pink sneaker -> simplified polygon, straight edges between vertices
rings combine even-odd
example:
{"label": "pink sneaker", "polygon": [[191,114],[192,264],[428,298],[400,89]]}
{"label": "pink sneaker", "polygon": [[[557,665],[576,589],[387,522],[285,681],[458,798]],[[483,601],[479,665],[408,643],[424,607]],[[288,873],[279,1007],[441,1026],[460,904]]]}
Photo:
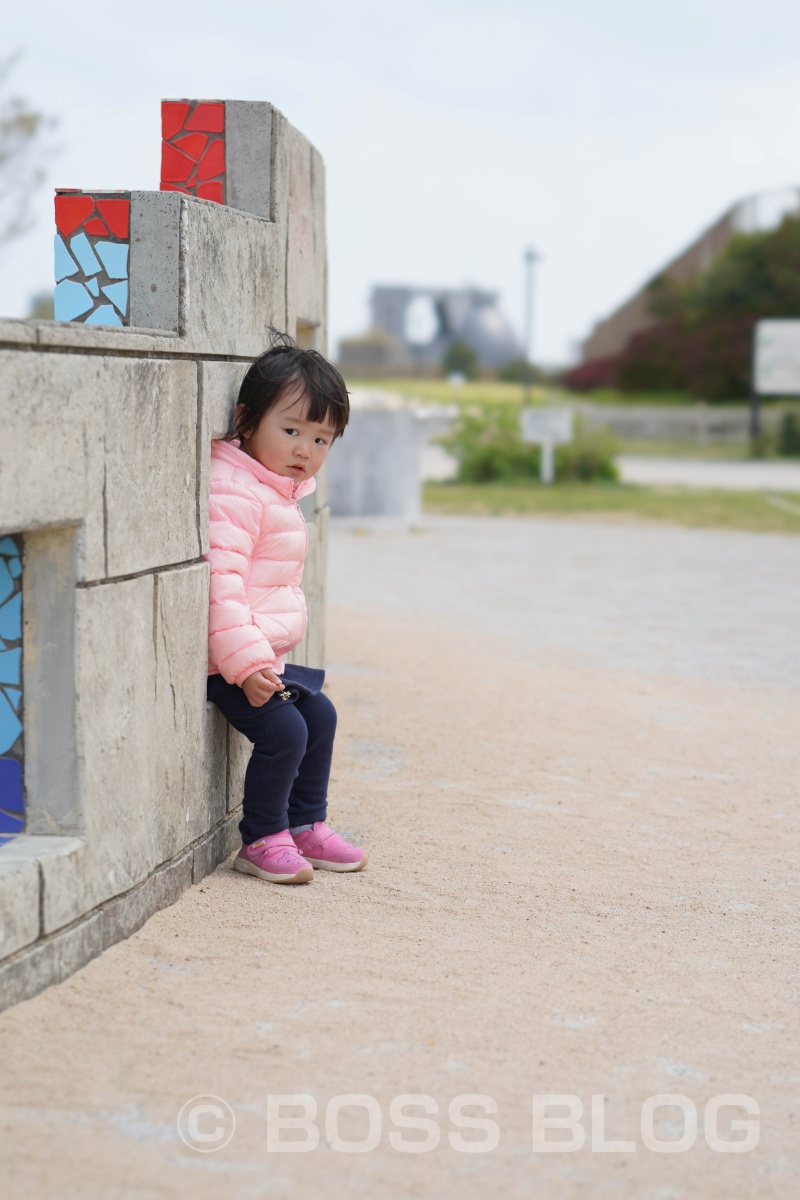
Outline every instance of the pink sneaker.
{"label": "pink sneaker", "polygon": [[313,870],[298,851],[288,830],[263,837],[250,844],[244,844],[233,863],[233,869],[276,883],[304,883],[313,880]]}
{"label": "pink sneaker", "polygon": [[348,843],[325,823],[318,820],[310,830],[305,830],[295,835],[291,835],[299,853],[315,868],[343,872],[357,871],[364,867],[367,861],[367,855],[363,850]]}

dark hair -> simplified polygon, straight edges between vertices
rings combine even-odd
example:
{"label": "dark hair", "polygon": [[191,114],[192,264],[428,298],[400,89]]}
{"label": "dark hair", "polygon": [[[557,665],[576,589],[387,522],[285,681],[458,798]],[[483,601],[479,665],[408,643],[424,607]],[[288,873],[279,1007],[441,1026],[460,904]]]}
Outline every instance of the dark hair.
{"label": "dark hair", "polygon": [[269,349],[251,364],[242,382],[233,421],[233,427],[226,440],[240,439],[245,440],[254,434],[262,418],[294,384],[302,384],[308,403],[307,419],[313,422],[323,422],[327,419],[335,430],[335,438],[342,435],[349,419],[349,399],[346,386],[340,372],[317,351],[301,348],[287,335],[273,330]]}

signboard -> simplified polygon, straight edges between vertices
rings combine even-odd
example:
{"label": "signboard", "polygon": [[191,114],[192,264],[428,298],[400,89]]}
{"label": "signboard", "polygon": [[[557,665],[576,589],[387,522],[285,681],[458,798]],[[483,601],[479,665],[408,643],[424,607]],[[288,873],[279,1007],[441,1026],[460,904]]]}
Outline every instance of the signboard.
{"label": "signboard", "polygon": [[753,390],[756,395],[778,395],[785,396],[800,395],[800,319],[769,319],[758,321],[755,332],[753,367]]}
{"label": "signboard", "polygon": [[572,411],[566,407],[529,407],[522,410],[521,434],[524,442],[539,444],[559,444],[569,442],[572,438]]}

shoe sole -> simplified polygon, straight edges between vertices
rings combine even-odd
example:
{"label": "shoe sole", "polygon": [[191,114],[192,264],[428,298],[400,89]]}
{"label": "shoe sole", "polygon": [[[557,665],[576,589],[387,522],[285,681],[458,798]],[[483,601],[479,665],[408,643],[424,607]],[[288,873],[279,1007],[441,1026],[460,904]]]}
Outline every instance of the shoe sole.
{"label": "shoe sole", "polygon": [[338,863],[325,860],[320,860],[304,855],[307,862],[317,869],[329,870],[339,872],[352,872],[360,870],[367,864],[368,856],[366,855],[359,861],[355,863]]}
{"label": "shoe sole", "polygon": [[233,864],[233,869],[242,873],[250,874],[264,880],[275,883],[306,883],[313,880],[313,870],[305,867],[293,875],[278,874],[266,871],[253,864],[242,859],[236,858]]}

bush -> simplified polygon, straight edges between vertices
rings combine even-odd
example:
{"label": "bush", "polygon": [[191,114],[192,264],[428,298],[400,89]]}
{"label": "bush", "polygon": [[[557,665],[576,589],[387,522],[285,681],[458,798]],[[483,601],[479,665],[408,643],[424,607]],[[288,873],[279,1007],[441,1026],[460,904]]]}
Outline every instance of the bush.
{"label": "bush", "polygon": [[618,480],[619,474],[614,458],[617,448],[616,442],[612,434],[606,429],[588,430],[581,419],[576,418],[573,442],[556,447],[555,456],[555,473],[557,481],[605,481],[614,482]]}
{"label": "bush", "polygon": [[787,457],[800,457],[800,424],[796,413],[788,412],[783,415],[778,435],[777,451],[779,455]]}
{"label": "bush", "polygon": [[474,379],[478,372],[479,361],[475,350],[466,342],[457,338],[451,343],[442,360],[442,366],[446,376],[453,374],[461,374],[467,379]]}
{"label": "bush", "polygon": [[[449,434],[436,440],[455,457],[458,464],[458,483],[540,481],[540,448],[522,441],[520,430],[520,409],[515,406],[493,406],[468,410],[462,414]],[[575,422],[575,436],[573,442],[556,448],[555,459],[555,475],[557,481],[617,480],[618,474],[614,461],[615,441],[607,430],[588,431],[578,418]]]}

